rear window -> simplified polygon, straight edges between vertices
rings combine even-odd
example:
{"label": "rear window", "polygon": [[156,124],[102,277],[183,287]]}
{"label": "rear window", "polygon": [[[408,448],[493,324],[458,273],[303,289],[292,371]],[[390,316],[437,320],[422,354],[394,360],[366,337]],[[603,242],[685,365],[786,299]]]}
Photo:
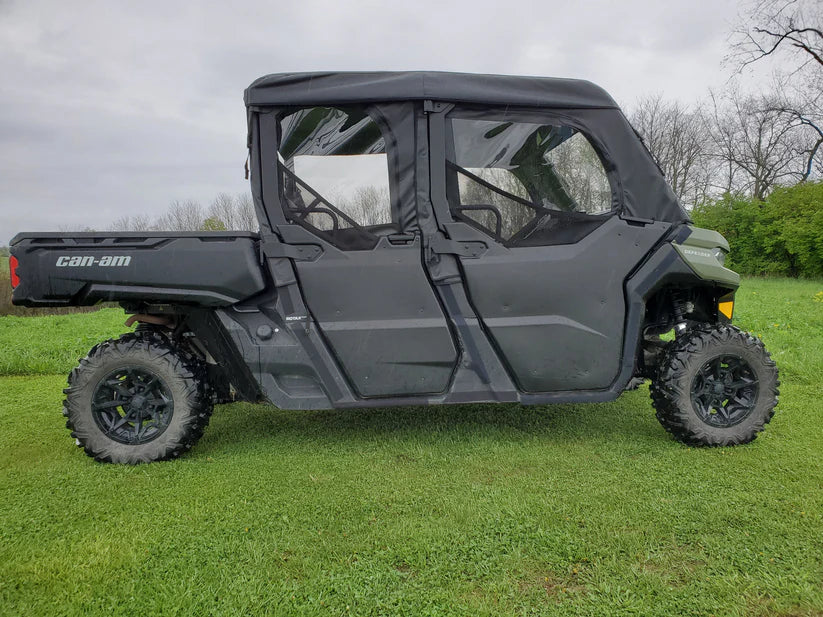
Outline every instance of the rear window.
{"label": "rear window", "polygon": [[373,248],[380,236],[397,231],[393,216],[385,141],[379,125],[361,108],[310,107],[287,114],[280,121],[279,163],[284,213],[289,222],[298,224],[343,249],[353,250]]}

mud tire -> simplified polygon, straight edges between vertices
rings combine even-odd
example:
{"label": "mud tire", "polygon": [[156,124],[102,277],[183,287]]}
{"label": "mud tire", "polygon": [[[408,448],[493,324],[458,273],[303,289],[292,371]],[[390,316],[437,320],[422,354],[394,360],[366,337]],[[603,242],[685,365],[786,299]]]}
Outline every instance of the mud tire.
{"label": "mud tire", "polygon": [[[695,326],[668,345],[650,388],[650,393],[657,418],[663,427],[682,443],[698,446],[729,446],[752,442],[773,417],[779,398],[779,383],[777,367],[760,340],[734,326],[718,324]],[[756,396],[751,389],[748,394],[755,397],[750,409],[742,419],[729,426],[714,426],[702,418],[698,409],[699,404],[693,403],[693,389],[703,367],[721,357],[738,357],[748,365],[748,371],[756,382]]]}
{"label": "mud tire", "polygon": [[[134,464],[173,459],[178,457],[196,444],[208,424],[213,408],[213,394],[206,378],[205,365],[189,352],[176,346],[168,336],[152,331],[139,331],[97,344],[69,375],[63,412],[67,419],[66,424],[78,446],[82,447],[87,455],[100,462]],[[101,381],[123,367],[134,367],[138,370],[150,372],[161,380],[173,403],[171,417],[163,431],[154,438],[143,443],[123,443],[114,439],[103,430],[95,418],[91,403]]]}

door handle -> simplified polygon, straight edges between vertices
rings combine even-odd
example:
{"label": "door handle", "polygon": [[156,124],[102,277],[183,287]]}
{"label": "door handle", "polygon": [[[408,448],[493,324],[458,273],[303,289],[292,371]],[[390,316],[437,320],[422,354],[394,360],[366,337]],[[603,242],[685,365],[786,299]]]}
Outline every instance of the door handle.
{"label": "door handle", "polygon": [[440,235],[433,236],[428,245],[429,251],[433,254],[452,254],[466,258],[477,258],[483,255],[489,246],[485,243],[480,241],[461,241],[448,239]]}
{"label": "door handle", "polygon": [[393,245],[407,245],[413,243],[417,235],[410,233],[399,233],[387,236],[389,243]]}
{"label": "door handle", "polygon": [[270,242],[263,245],[263,253],[269,258],[280,258],[284,257],[297,261],[314,261],[320,257],[323,252],[322,246],[311,244],[289,244],[278,242]]}

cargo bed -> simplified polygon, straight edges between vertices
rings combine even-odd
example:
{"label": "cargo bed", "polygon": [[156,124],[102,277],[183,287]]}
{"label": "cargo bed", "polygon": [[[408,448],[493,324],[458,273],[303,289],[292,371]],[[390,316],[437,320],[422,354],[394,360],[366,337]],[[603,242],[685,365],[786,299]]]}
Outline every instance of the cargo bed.
{"label": "cargo bed", "polygon": [[258,235],[250,232],[139,232],[27,233],[16,234],[10,244],[12,265],[16,264],[16,277],[20,280],[13,293],[14,304],[33,307],[54,306],[86,306],[105,301],[139,301],[143,303],[168,303],[214,307],[230,305],[256,294],[265,288],[265,279],[260,264]]}

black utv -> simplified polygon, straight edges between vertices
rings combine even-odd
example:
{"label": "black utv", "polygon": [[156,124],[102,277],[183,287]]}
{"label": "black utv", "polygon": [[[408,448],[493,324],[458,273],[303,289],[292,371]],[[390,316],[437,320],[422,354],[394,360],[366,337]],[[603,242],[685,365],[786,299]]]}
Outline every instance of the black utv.
{"label": "black utv", "polygon": [[251,184],[260,232],[20,233],[11,242],[13,302],[27,306],[64,306],[119,301],[137,330],[95,346],[69,375],[64,412],[76,443],[99,461],[134,463],[174,458],[193,446],[208,423],[214,403],[236,400],[267,401],[283,409],[305,409],[485,402],[551,403],[612,400],[637,380],[650,378],[652,401],[663,427],[684,443],[727,446],[752,441],[774,414],[779,385],[776,367],[760,341],[730,324],[739,276],[722,265],[729,246],[718,233],[693,227],[654,161],[612,98],[598,86],[579,80],[428,72],[274,74],[256,80],[245,92]]}

